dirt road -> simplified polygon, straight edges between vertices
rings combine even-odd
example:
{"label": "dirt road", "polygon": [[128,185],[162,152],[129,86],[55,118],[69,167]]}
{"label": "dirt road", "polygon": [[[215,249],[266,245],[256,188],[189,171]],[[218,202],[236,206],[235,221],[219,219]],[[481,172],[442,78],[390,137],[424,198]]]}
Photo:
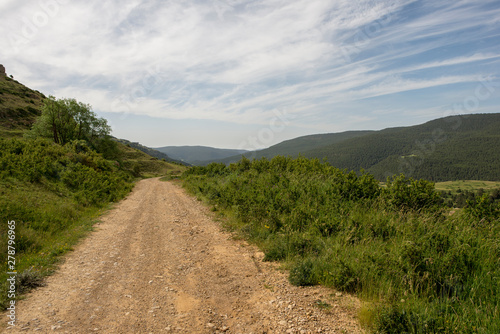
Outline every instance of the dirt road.
{"label": "dirt road", "polygon": [[129,196],[103,217],[96,230],[70,253],[56,274],[48,278],[46,286],[38,289],[17,304],[17,326],[4,331],[10,333],[176,333],[361,333],[354,317],[357,301],[352,297],[319,287],[302,288],[290,286],[285,274],[276,269],[276,264],[262,262],[263,253],[242,241],[233,240],[229,233],[222,231],[207,209],[178,185],[153,179],[140,181]]}

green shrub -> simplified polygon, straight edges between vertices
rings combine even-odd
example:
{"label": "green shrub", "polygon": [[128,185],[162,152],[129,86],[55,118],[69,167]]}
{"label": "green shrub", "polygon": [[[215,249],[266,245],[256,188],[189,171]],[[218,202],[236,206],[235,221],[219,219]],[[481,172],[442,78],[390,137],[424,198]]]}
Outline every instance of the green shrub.
{"label": "green shrub", "polygon": [[495,333],[500,331],[500,306],[500,229],[498,208],[484,196],[469,203],[467,208],[450,216],[443,208],[443,201],[430,181],[408,179],[403,174],[389,179],[387,185],[382,188],[370,174],[342,171],[314,159],[277,157],[270,160],[243,160],[228,167],[220,164],[192,168],[183,174],[184,186],[233,218],[231,228],[262,247],[267,261],[285,261],[290,266],[289,281],[296,285],[312,285],[320,283],[343,291],[355,293],[374,302],[371,312],[375,318],[374,330],[383,333]]}
{"label": "green shrub", "polygon": [[347,264],[341,260],[337,260],[330,265],[327,275],[323,280],[337,289],[337,290],[349,292],[354,292],[359,291],[361,287],[361,283],[359,278],[351,266]]}
{"label": "green shrub", "polygon": [[[0,248],[7,249],[7,221],[16,220],[16,256],[19,282],[21,291],[27,290],[37,285],[41,276],[47,275],[58,256],[71,248],[62,240],[75,243],[77,237],[83,234],[81,229],[88,224],[88,217],[94,214],[98,209],[122,198],[132,189],[132,177],[91,149],[85,141],[74,141],[62,146],[43,139],[28,140],[24,139],[0,139]],[[5,252],[0,252],[0,289],[0,305],[5,305],[6,297],[6,288],[7,258]]]}
{"label": "green shrub", "polygon": [[442,200],[438,192],[435,192],[434,183],[424,180],[415,180],[411,178],[407,179],[404,175],[400,175],[387,179],[387,186],[384,193],[385,194],[385,198],[389,205],[395,209],[404,211],[413,210],[417,211],[422,210],[434,210],[439,209],[442,203]]}
{"label": "green shrub", "polygon": [[290,270],[289,275],[289,280],[291,284],[298,286],[307,286],[314,285],[318,284],[318,280],[314,272],[314,263],[311,259],[307,258],[307,259],[296,262]]}
{"label": "green shrub", "polygon": [[277,261],[286,259],[289,255],[288,244],[286,238],[281,234],[272,234],[266,239],[264,246],[264,250],[265,256],[263,260],[266,261]]}
{"label": "green shrub", "polygon": [[467,214],[471,216],[477,222],[498,220],[500,216],[500,205],[493,202],[486,193],[475,200],[471,201],[467,199],[467,204],[464,210]]}
{"label": "green shrub", "polygon": [[412,323],[414,320],[414,315],[406,310],[395,307],[388,307],[382,309],[379,314],[377,320],[377,329],[379,333],[396,334],[403,334],[416,333],[415,328],[413,328]]}

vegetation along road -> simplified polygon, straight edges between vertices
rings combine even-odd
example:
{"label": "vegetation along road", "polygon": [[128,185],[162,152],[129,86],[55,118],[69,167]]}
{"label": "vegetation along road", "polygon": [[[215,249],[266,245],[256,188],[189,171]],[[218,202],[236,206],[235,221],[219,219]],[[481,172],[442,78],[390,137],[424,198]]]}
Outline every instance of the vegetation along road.
{"label": "vegetation along road", "polygon": [[17,304],[18,320],[15,327],[6,329],[5,333],[48,332],[75,333],[361,333],[355,318],[360,303],[349,295],[335,292],[322,287],[295,287],[288,283],[286,274],[277,269],[275,264],[262,261],[264,254],[245,242],[232,238],[231,234],[222,230],[205,207],[175,183],[163,182],[156,178],[140,181],[130,195],[104,216],[94,232],[70,253],[56,274],[48,278],[46,285],[34,291]]}

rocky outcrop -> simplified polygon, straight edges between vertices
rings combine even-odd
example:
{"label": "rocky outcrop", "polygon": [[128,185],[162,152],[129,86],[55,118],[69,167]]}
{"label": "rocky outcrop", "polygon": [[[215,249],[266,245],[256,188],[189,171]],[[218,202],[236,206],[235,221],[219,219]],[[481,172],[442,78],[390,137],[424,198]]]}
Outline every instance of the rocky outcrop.
{"label": "rocky outcrop", "polygon": [[6,75],[5,68],[1,63],[0,65],[0,78],[7,76]]}

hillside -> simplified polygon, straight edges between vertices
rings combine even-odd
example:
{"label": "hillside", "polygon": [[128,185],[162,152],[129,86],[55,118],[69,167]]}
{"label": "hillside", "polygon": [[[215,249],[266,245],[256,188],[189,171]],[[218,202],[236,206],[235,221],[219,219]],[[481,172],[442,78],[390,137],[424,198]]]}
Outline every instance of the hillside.
{"label": "hillside", "polygon": [[170,158],[167,154],[164,153],[159,151],[145,146],[137,142],[131,142],[125,139],[116,139],[116,141],[125,145],[136,149],[145,153],[150,156],[161,160],[164,159],[165,161],[174,163],[179,164],[186,165],[186,163],[182,162],[182,161]]}
{"label": "hillside", "polygon": [[180,160],[194,165],[201,164],[205,161],[212,161],[226,158],[232,156],[239,156],[244,153],[249,152],[245,150],[229,149],[220,149],[211,147],[201,146],[167,146],[165,147],[153,148],[156,150],[162,152],[166,154],[173,159]]}
{"label": "hillside", "polygon": [[29,128],[40,114],[40,108],[45,95],[29,88],[0,72],[0,136],[7,137],[22,136],[23,131]]}
{"label": "hillside", "polygon": [[[247,152],[244,156],[251,159],[253,158],[257,159],[264,158],[270,159],[278,155],[296,157],[315,148],[342,142],[349,139],[363,136],[371,133],[374,131],[348,131],[348,132],[324,134],[319,134],[304,136],[282,142],[265,149],[257,151]],[[241,159],[242,153],[223,159],[218,160],[217,162],[232,163],[239,161]],[[212,161],[205,161],[199,165],[206,165]]]}
{"label": "hillside", "polygon": [[[3,72],[5,68],[0,65],[0,138],[22,137],[25,132],[30,129],[36,119],[41,113],[41,107],[46,96],[42,93],[36,90],[31,89],[11,78]],[[178,166],[183,163],[172,159],[165,154],[149,148],[138,143],[133,143],[125,139],[117,139],[119,154],[115,158],[119,161],[131,172],[140,170],[142,174],[149,176],[160,176],[175,170],[179,170]],[[174,164],[166,164],[162,161],[154,162],[161,159]],[[144,154],[138,153],[142,151]]]}
{"label": "hillside", "polygon": [[[407,127],[390,128],[378,131],[352,131],[340,133],[311,135],[288,140],[263,150],[246,153],[245,156],[250,159],[259,159],[263,157],[270,159],[278,155],[296,157],[300,154],[309,158],[325,159],[334,167],[357,171],[364,169],[383,182],[388,176],[403,173],[408,176],[436,181],[465,180],[485,180],[496,181],[500,179],[500,113],[452,116],[435,120],[419,125]],[[215,161],[227,164],[238,162],[242,154]],[[206,165],[212,161],[206,161],[198,165]]]}
{"label": "hillside", "polygon": [[103,138],[102,153],[95,152],[88,140],[69,141],[64,145],[56,144],[54,140],[39,136],[32,138],[24,136],[41,113],[44,95],[27,87],[4,75],[2,70],[0,77],[0,219],[0,248],[5,250],[12,245],[11,226],[15,226],[15,261],[7,260],[7,252],[0,252],[0,309],[9,303],[7,277],[9,271],[17,270],[16,294],[21,294],[43,284],[43,277],[52,273],[60,255],[72,249],[81,237],[92,230],[96,217],[112,204],[124,198],[132,189],[136,180],[143,177],[180,175],[187,167],[163,161],[125,144]]}
{"label": "hillside", "polygon": [[155,177],[167,175],[173,176],[181,174],[186,168],[186,166],[180,163],[175,163],[171,161],[167,162],[161,160],[148,154],[137,148],[118,142],[118,148],[120,152],[118,160],[122,168],[130,172],[137,177]]}
{"label": "hillside", "polygon": [[380,180],[385,180],[388,176],[401,173],[416,178],[423,178],[435,181],[443,181],[464,179],[493,181],[500,180],[500,153],[498,149],[500,145],[500,114],[476,114],[470,115],[452,116],[435,120],[416,126],[386,129],[361,137],[350,139],[343,142],[311,150],[303,153],[307,157],[325,159],[332,165],[339,168],[358,171],[362,168],[373,174]]}

